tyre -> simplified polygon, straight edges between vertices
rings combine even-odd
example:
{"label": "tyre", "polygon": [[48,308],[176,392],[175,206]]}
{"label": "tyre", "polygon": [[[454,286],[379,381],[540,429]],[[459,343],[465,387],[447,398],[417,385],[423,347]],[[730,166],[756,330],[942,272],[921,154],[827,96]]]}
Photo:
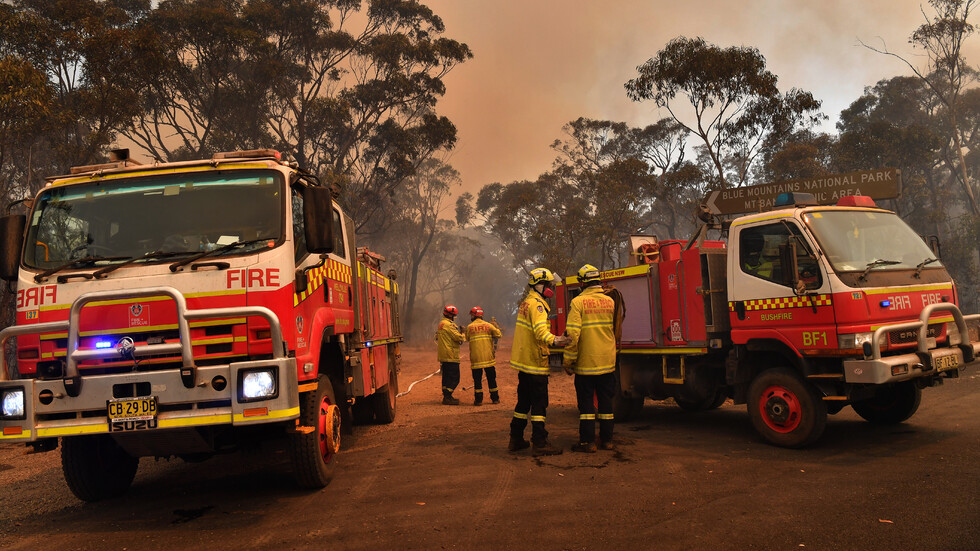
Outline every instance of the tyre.
{"label": "tyre", "polygon": [[715,393],[708,397],[699,401],[692,401],[682,398],[675,397],[674,399],[678,406],[682,409],[689,412],[697,412],[716,409],[722,405],[728,397],[723,389],[719,389]]}
{"label": "tyre", "polygon": [[324,375],[319,375],[317,391],[300,394],[300,427],[313,428],[307,432],[301,431],[290,435],[289,448],[294,477],[299,486],[312,489],[322,488],[331,481],[335,465],[335,457],[340,448],[341,426],[341,415],[330,380]]}
{"label": "tyre", "polygon": [[92,502],[121,495],[125,493],[132,483],[138,468],[139,459],[128,454],[110,437],[105,435],[66,437],[62,440],[61,448],[62,468],[67,485],[74,495],[83,501]]}
{"label": "tyre", "polygon": [[372,405],[374,412],[375,421],[380,424],[388,424],[394,421],[396,413],[396,405],[398,390],[397,372],[393,358],[389,355],[388,364],[388,383],[378,390],[372,398]]}
{"label": "tyre", "polygon": [[755,429],[771,443],[782,447],[795,448],[803,447],[817,440],[822,434],[826,426],[827,412],[825,404],[815,389],[786,368],[768,369],[753,380],[748,391],[747,409]]}
{"label": "tyre", "polygon": [[890,385],[882,386],[876,390],[876,394],[872,399],[854,403],[852,407],[861,417],[870,422],[878,424],[895,424],[903,422],[912,416],[918,409],[921,399],[921,389],[911,380]]}
{"label": "tyre", "polygon": [[615,387],[616,391],[613,398],[613,414],[616,422],[625,422],[637,418],[641,412],[644,402],[644,397],[634,397],[630,395],[626,395],[622,389],[620,378],[620,371],[617,366],[615,373]]}
{"label": "tyre", "polygon": [[614,417],[617,422],[624,422],[632,420],[638,417],[642,411],[644,401],[643,397],[637,398],[624,395],[621,391],[616,393],[613,399],[613,411]]}

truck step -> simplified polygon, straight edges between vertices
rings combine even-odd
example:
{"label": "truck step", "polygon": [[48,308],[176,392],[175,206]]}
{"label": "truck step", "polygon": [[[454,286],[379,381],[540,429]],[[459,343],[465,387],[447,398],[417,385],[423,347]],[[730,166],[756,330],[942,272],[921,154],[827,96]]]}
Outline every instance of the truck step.
{"label": "truck step", "polygon": [[846,396],[825,396],[821,398],[825,401],[847,401],[849,398]]}
{"label": "truck step", "polygon": [[822,374],[812,374],[807,376],[808,379],[816,379],[839,380],[843,380],[844,378],[843,374],[827,373]]}

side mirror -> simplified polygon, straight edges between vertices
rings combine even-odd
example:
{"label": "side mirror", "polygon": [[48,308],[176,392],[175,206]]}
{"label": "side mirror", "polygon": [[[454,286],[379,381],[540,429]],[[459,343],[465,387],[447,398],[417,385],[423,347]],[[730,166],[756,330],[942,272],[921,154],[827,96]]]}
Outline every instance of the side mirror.
{"label": "side mirror", "polygon": [[307,251],[314,254],[324,254],[334,252],[333,239],[332,192],[326,187],[303,187],[303,210],[306,244]]}
{"label": "side mirror", "polygon": [[794,239],[790,238],[788,242],[780,246],[780,260],[782,268],[782,279],[784,284],[792,286],[796,290],[802,282],[799,273],[799,269],[797,255],[797,245]]}
{"label": "side mirror", "polygon": [[933,253],[935,258],[942,259],[941,251],[941,247],[940,242],[938,236],[934,235],[928,235],[926,241],[929,247]]}
{"label": "side mirror", "polygon": [[0,218],[0,280],[13,281],[17,279],[26,223],[26,215],[10,215]]}

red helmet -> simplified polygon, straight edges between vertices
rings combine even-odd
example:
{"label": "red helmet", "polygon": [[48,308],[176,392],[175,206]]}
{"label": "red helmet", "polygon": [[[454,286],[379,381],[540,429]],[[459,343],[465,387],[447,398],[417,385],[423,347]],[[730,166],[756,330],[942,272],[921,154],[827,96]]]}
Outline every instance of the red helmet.
{"label": "red helmet", "polygon": [[478,317],[482,318],[484,314],[484,312],[482,308],[478,306],[473,306],[475,307],[471,308],[470,313],[471,317]]}
{"label": "red helmet", "polygon": [[446,316],[455,316],[459,313],[456,307],[452,305],[448,305],[444,307],[443,315]]}

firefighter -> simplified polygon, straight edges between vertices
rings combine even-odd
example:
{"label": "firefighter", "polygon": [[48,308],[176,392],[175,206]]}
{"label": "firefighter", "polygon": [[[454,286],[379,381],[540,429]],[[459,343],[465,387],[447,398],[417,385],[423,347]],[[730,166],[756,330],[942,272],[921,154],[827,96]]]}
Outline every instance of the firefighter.
{"label": "firefighter", "polygon": [[597,419],[599,426],[599,440],[598,447],[604,450],[613,450],[613,398],[616,391],[615,368],[616,361],[615,312],[615,301],[602,290],[599,270],[587,263],[579,269],[577,276],[582,288],[581,293],[572,299],[569,306],[566,327],[569,342],[565,347],[563,365],[567,373],[575,373],[575,385],[580,422],[579,442],[571,447],[573,452],[594,453],[597,449],[595,427]]}
{"label": "firefighter", "polygon": [[[536,268],[530,272],[527,294],[519,307],[512,349],[511,366],[518,371],[517,403],[510,426],[510,439],[508,450],[514,453],[533,445],[532,453],[536,456],[561,454],[561,449],[553,447],[548,440],[548,433],[545,428],[546,410],[548,404],[549,346],[562,347],[569,341],[567,337],[553,335],[549,330],[547,298],[553,296],[556,279],[550,269]],[[524,439],[524,432],[529,420],[532,426],[531,443]]]}
{"label": "firefighter", "polygon": [[460,344],[465,341],[464,330],[453,321],[458,312],[457,308],[452,305],[446,305],[443,311],[443,318],[439,324],[435,338],[438,342],[438,360],[441,365],[443,401],[443,405],[459,405],[459,400],[452,395],[460,381]]}
{"label": "firefighter", "polygon": [[744,271],[765,279],[772,279],[774,270],[774,264],[771,258],[764,257],[765,240],[764,236],[756,234],[747,234],[744,239],[743,262]]}
{"label": "firefighter", "polygon": [[483,320],[484,311],[480,306],[475,306],[470,310],[471,322],[466,329],[466,338],[469,344],[471,368],[474,384],[474,406],[480,406],[483,401],[482,379],[485,371],[488,389],[492,403],[498,404],[500,400],[496,381],[495,360],[496,340],[502,336],[500,330],[490,323]]}

